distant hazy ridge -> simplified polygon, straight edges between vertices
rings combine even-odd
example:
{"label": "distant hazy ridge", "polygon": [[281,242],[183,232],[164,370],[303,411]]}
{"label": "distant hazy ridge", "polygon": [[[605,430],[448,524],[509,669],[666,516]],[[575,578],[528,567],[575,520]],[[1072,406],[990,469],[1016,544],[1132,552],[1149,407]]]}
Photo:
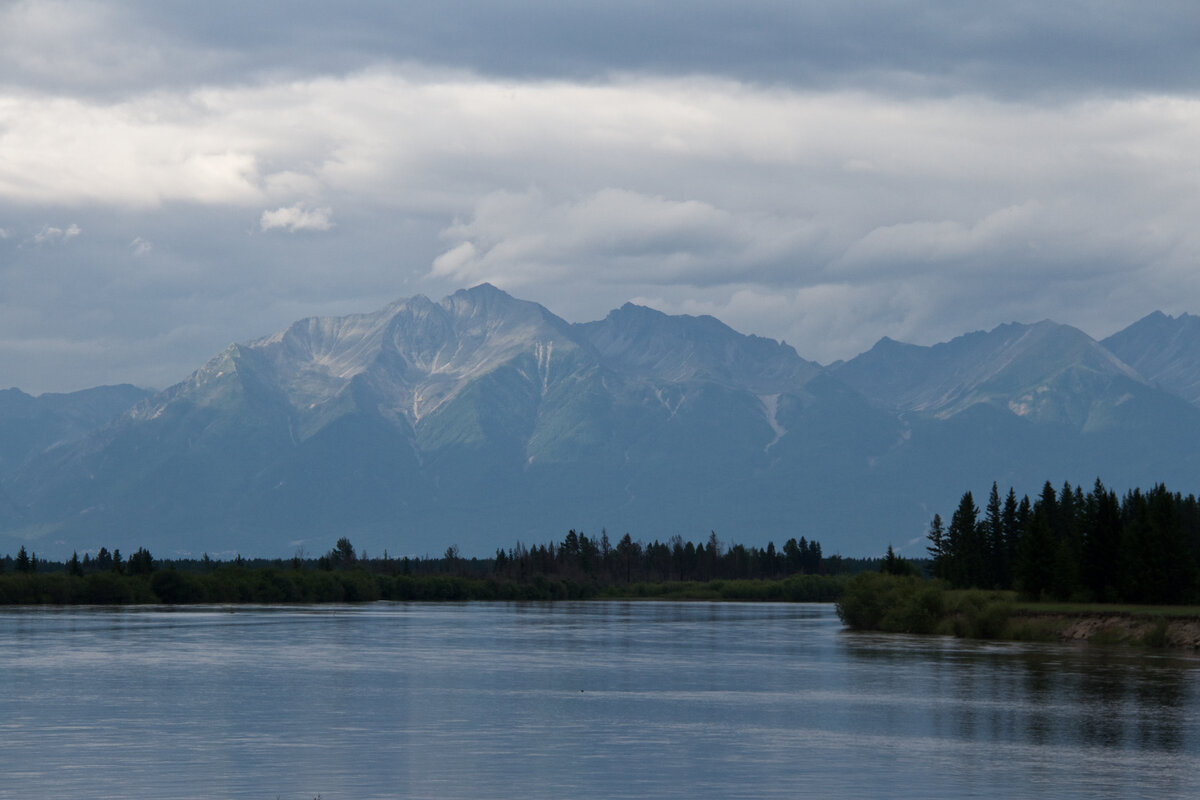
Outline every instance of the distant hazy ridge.
{"label": "distant hazy ridge", "polygon": [[935,510],[947,515],[964,489],[986,490],[993,481],[1034,494],[1045,479],[1089,485],[1097,476],[1116,489],[1162,482],[1186,494],[1200,486],[1200,317],[1153,314],[1102,342],[1057,323],[1009,324],[926,348],[884,339],[851,361],[821,367],[774,340],[739,334],[712,317],[671,316],[629,304],[600,321],[576,325],[485,284],[434,302],[418,295],[369,314],[302,320],[281,333],[224,350],[185,381],[156,394],[121,386],[34,398],[15,390],[0,392],[0,529],[13,551],[24,540],[46,556],[111,546],[146,546],[163,556],[204,551],[276,556],[325,550],[342,534],[370,552],[439,553],[454,542],[464,554],[484,555],[516,542],[555,540],[569,528],[663,540],[676,533],[756,544],[804,535],[822,540],[829,554],[878,555],[891,542],[903,554],[923,554],[925,528]]}

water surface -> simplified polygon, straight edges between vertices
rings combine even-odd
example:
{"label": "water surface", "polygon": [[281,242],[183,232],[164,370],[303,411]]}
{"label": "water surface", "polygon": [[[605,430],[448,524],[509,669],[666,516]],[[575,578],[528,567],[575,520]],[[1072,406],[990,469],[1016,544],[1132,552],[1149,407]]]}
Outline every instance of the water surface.
{"label": "water surface", "polygon": [[960,642],[952,639],[847,633],[829,605],[610,602],[539,604],[409,604],[225,609],[21,609],[0,611],[0,774],[0,797],[227,798],[561,798],[1006,797],[1107,798],[1192,796],[1200,770],[1200,723],[1195,712],[1200,661],[1191,656],[1093,647]]}

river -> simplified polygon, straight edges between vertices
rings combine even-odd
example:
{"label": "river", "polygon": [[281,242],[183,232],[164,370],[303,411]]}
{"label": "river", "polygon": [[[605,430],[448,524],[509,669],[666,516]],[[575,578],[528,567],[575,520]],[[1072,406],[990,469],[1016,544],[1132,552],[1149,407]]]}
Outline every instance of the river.
{"label": "river", "polygon": [[1091,646],[1012,644],[845,632],[830,605],[628,602],[563,602],[216,608],[0,609],[0,797],[345,799],[378,798],[1112,798],[1193,796],[1200,771],[1200,659],[1191,655]]}

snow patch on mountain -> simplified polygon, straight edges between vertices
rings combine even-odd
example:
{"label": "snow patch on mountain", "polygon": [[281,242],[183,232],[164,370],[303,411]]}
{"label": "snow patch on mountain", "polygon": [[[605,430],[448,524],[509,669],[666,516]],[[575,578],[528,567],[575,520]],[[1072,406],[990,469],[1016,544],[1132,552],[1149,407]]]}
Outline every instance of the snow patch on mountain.
{"label": "snow patch on mountain", "polygon": [[778,421],[778,416],[779,393],[766,395],[759,395],[758,399],[762,403],[767,421],[774,433],[774,438],[764,446],[763,450],[765,454],[789,432]]}

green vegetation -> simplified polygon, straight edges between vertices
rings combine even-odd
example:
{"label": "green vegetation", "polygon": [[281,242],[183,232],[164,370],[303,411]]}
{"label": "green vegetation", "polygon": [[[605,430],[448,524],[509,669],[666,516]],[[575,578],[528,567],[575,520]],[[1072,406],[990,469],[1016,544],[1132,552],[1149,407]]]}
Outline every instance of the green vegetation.
{"label": "green vegetation", "polygon": [[1066,482],[1058,493],[1047,480],[1038,499],[1032,503],[1027,496],[1018,502],[1011,487],[1003,504],[995,483],[982,518],[970,492],[965,493],[946,528],[939,514],[933,518],[928,535],[933,575],[958,588],[1015,589],[1026,599],[1141,604],[1200,603],[1200,504],[1194,496],[1170,492],[1161,483],[1147,492],[1135,489],[1120,499],[1098,479],[1089,494]]}
{"label": "green vegetation", "polygon": [[1173,617],[1178,618],[1200,618],[1200,605],[1160,605],[1040,601],[1036,602],[1020,600],[1014,604],[1015,612],[1029,614],[1060,614],[1065,615],[1098,614],[1121,616]]}
{"label": "green vegetation", "polygon": [[935,514],[928,532],[931,580],[916,577],[911,566],[889,549],[878,574],[860,574],[849,581],[837,605],[842,622],[854,629],[894,632],[951,634],[959,637],[1043,640],[1067,639],[1152,646],[1200,647],[1200,606],[1182,604],[1200,602],[1200,504],[1192,494],[1186,497],[1158,485],[1149,491],[1131,490],[1120,500],[1098,480],[1089,494],[1067,483],[1057,493],[1048,481],[1035,503],[1026,497],[1018,502],[1011,488],[1004,503],[994,483],[982,518],[970,492],[965,492],[947,527]]}
{"label": "green vegetation", "polygon": [[840,596],[850,576],[843,575],[799,575],[777,580],[725,580],[621,584],[612,584],[602,587],[593,597],[611,599],[639,599],[739,601],[774,602],[832,602]]}
{"label": "green vegetation", "polygon": [[224,565],[204,574],[167,567],[146,575],[95,573],[82,577],[63,573],[0,576],[0,604],[77,604],[100,605],[148,604],[258,604],[393,601],[543,600],[639,598],[643,599],[829,602],[838,596],[846,576],[801,576],[778,580],[726,580],[616,584],[582,583],[568,579],[537,576],[527,582],[504,578],[445,575],[387,575],[356,568],[339,571]]}
{"label": "green vegetation", "polygon": [[359,602],[381,600],[413,601],[544,600],[611,598],[698,599],[753,601],[828,602],[838,597],[852,569],[872,568],[876,562],[822,557],[820,543],[791,539],[778,552],[771,542],[766,548],[724,547],[714,533],[699,546],[675,537],[667,543],[640,544],[627,534],[613,547],[604,533],[595,541],[572,530],[562,542],[528,548],[519,544],[491,559],[464,559],[452,544],[441,558],[366,558],[343,536],[330,551],[316,559],[302,558],[217,561],[205,554],[201,559],[157,560],[142,547],[125,561],[118,550],[100,549],[95,557],[75,554],[65,563],[50,563],[20,549],[16,558],[0,558],[0,604],[202,604]]}
{"label": "green vegetation", "polygon": [[1189,606],[1140,606],[1080,603],[1048,603],[1019,601],[1014,591],[953,589],[944,581],[877,573],[862,573],[849,578],[836,606],[840,618],[851,629],[899,633],[952,635],[961,638],[1021,641],[1087,641],[1094,644],[1127,644],[1156,648],[1168,646],[1194,648],[1200,645],[1200,608]]}
{"label": "green vegetation", "polygon": [[942,634],[981,639],[1012,638],[1009,624],[1015,613],[1014,593],[1010,592],[971,590],[950,590],[944,582],[911,576],[900,576],[884,573],[861,573],[850,579],[837,603],[837,611],[843,622],[852,629],[921,634]]}

